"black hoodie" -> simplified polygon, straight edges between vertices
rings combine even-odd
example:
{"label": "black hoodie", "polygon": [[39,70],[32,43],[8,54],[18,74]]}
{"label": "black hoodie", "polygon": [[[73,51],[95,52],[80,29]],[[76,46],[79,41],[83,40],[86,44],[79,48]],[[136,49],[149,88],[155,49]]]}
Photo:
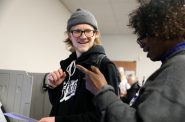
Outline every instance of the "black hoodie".
{"label": "black hoodie", "polygon": [[81,71],[76,68],[75,64],[79,64],[89,69],[91,65],[94,65],[99,67],[101,72],[103,73],[108,83],[113,86],[117,94],[118,92],[118,85],[120,81],[119,74],[119,73],[116,67],[107,57],[103,58],[100,65],[96,63],[100,55],[105,54],[105,52],[102,46],[98,45],[94,46],[88,51],[84,53],[78,58],[77,58],[75,53],[73,53],[66,59],[61,61],[60,64],[62,69],[67,72],[68,70],[67,76],[65,80],[61,85],[54,89],[48,89],[50,101],[52,105],[52,109],[50,115],[51,116],[55,116],[55,122],[99,122],[100,120],[99,114],[100,115],[96,110],[92,100],[94,96],[87,90],[86,89],[86,83],[85,85],[84,75]]}

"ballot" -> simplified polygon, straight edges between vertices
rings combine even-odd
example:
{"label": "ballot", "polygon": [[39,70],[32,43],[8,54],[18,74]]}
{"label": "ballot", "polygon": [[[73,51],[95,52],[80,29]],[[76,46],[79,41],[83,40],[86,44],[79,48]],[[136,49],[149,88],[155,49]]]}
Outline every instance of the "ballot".
{"label": "ballot", "polygon": [[14,113],[4,113],[4,115],[10,118],[16,119],[19,120],[26,122],[37,122],[37,120],[23,115]]}
{"label": "ballot", "polygon": [[6,120],[1,107],[2,107],[2,104],[0,100],[0,122],[7,122],[7,120]]}

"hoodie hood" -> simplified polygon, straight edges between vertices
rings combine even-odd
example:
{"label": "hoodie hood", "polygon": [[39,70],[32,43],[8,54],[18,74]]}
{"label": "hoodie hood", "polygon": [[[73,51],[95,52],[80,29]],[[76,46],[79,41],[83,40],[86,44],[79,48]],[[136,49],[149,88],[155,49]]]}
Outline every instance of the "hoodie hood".
{"label": "hoodie hood", "polygon": [[86,52],[84,53],[78,58],[77,57],[75,52],[70,55],[67,59],[60,61],[60,64],[63,69],[66,69],[69,64],[74,60],[76,60],[76,64],[81,64],[90,65],[90,64],[92,65],[96,62],[97,58],[97,56],[101,54],[106,55],[105,52],[104,48],[100,45],[94,45],[93,47]]}
{"label": "hoodie hood", "polygon": [[102,54],[106,55],[105,54],[105,51],[103,47],[100,45],[94,45],[93,47],[86,52],[81,55],[77,60],[77,61],[81,61],[90,57],[91,56]]}

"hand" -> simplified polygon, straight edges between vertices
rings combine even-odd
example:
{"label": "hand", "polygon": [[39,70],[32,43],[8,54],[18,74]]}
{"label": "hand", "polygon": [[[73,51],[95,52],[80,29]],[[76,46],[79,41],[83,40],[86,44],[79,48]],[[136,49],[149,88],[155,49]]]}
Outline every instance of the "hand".
{"label": "hand", "polygon": [[59,70],[54,71],[47,76],[48,78],[48,82],[49,80],[48,84],[54,88],[61,84],[64,80],[66,76],[66,73],[61,69],[57,69]]}
{"label": "hand", "polygon": [[46,117],[42,118],[38,121],[36,122],[55,122],[55,117]]}
{"label": "hand", "polygon": [[107,84],[107,82],[104,76],[97,67],[93,66],[91,66],[91,70],[93,71],[91,71],[80,65],[76,65],[78,69],[82,71],[84,74],[85,72],[86,77],[85,75],[86,84],[86,88],[91,92],[94,94],[96,94],[101,88]]}

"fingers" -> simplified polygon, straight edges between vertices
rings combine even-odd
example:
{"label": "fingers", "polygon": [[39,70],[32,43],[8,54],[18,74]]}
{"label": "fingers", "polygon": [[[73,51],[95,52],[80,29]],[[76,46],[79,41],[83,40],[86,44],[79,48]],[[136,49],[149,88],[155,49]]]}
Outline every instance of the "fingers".
{"label": "fingers", "polygon": [[57,69],[59,70],[52,72],[54,73],[53,76],[55,80],[59,80],[62,76],[63,77],[64,74],[62,69]]}
{"label": "fingers", "polygon": [[52,75],[55,81],[57,81],[60,77],[60,73],[58,71],[54,71]]}
{"label": "fingers", "polygon": [[63,72],[63,78],[64,80],[66,76],[66,72]]}
{"label": "fingers", "polygon": [[55,117],[46,117],[42,118],[38,121],[36,122],[55,122]]}
{"label": "fingers", "polygon": [[58,76],[60,77],[64,75],[64,73],[62,69],[58,69]]}
{"label": "fingers", "polygon": [[78,69],[82,71],[84,73],[88,75],[92,75],[93,73],[97,74],[101,73],[99,69],[97,67],[93,66],[91,66],[91,70],[93,71],[91,71],[80,65],[76,65]]}
{"label": "fingers", "polygon": [[80,65],[76,65],[76,67],[84,73],[88,75],[91,74],[91,71]]}
{"label": "fingers", "polygon": [[51,75],[54,81],[56,81],[63,77],[64,73],[62,69],[58,69],[58,70],[52,72]]}
{"label": "fingers", "polygon": [[48,80],[51,81],[53,81],[54,80],[51,74],[48,75]]}
{"label": "fingers", "polygon": [[100,68],[94,67],[96,66],[91,66],[92,71],[97,74],[100,74],[101,73],[99,69]]}
{"label": "fingers", "polygon": [[49,80],[51,84],[56,85],[58,85],[62,83],[66,76],[66,75],[65,71],[64,73],[62,69],[57,69],[59,70],[53,71],[53,72],[49,74],[48,79]]}

